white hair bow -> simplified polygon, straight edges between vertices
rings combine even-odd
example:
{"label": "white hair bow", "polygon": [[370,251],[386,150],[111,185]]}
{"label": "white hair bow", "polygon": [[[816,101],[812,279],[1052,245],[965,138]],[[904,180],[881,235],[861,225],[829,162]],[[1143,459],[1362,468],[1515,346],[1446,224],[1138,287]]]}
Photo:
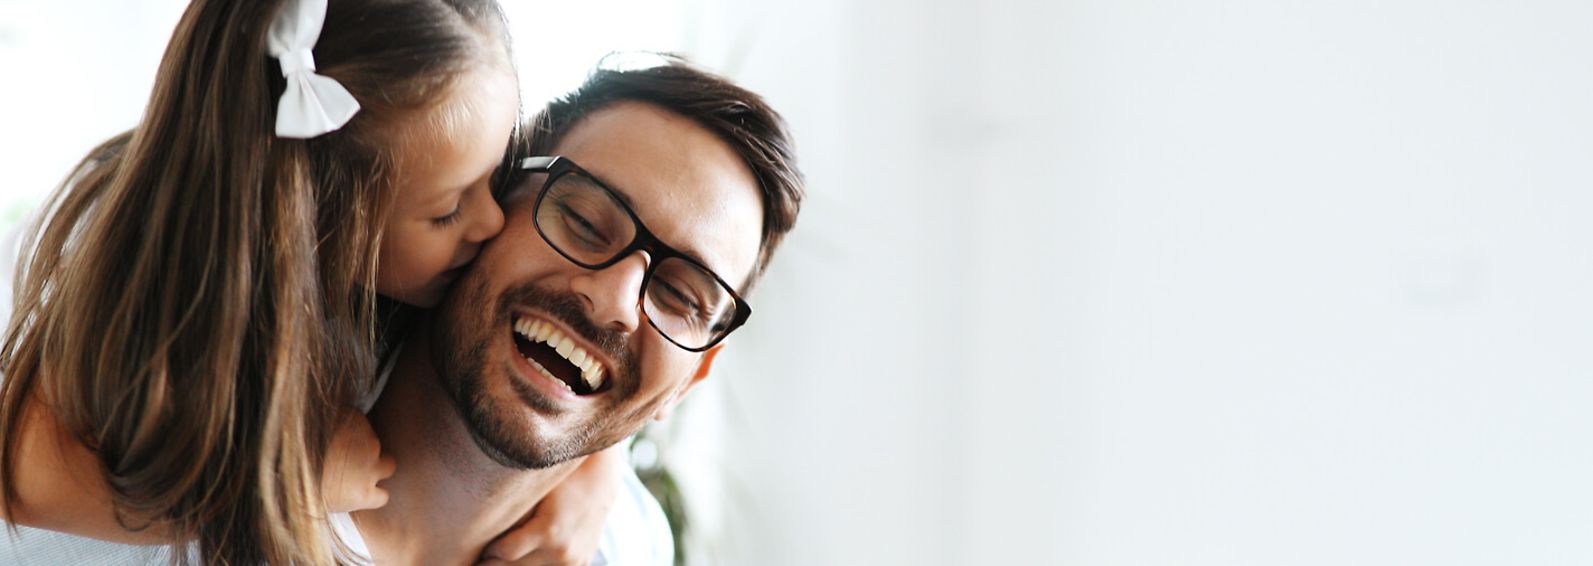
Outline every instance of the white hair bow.
{"label": "white hair bow", "polygon": [[270,26],[268,33],[268,47],[270,55],[279,60],[282,72],[286,80],[286,88],[279,102],[275,130],[279,137],[301,139],[312,138],[341,128],[359,111],[360,106],[355,98],[335,79],[315,73],[316,67],[312,51],[321,33],[327,10],[327,0],[286,0]]}

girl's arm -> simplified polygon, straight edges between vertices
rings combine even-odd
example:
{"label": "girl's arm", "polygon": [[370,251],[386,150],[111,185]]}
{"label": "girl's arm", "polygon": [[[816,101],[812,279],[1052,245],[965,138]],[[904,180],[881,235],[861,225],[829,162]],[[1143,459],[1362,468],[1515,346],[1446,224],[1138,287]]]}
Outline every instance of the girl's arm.
{"label": "girl's arm", "polygon": [[[153,545],[171,542],[170,533],[160,523],[151,523],[139,530],[129,530],[118,521],[112,501],[112,490],[105,477],[99,460],[93,452],[60,424],[50,409],[35,398],[29,396],[21,419],[15,463],[11,479],[17,498],[3,519],[16,524],[127,544]],[[129,526],[142,526],[144,522],[129,520]]]}
{"label": "girl's arm", "polygon": [[484,562],[491,564],[536,564],[587,565],[595,556],[609,510],[616,499],[621,486],[620,478],[628,462],[623,442],[590,456],[536,506],[528,520],[499,537],[483,552]]}
{"label": "girl's arm", "polygon": [[[128,521],[129,526],[142,527],[132,531],[117,520],[110,486],[94,453],[64,428],[45,404],[30,398],[24,411],[12,479],[18,498],[1,519],[21,525],[125,544],[146,545],[167,544],[177,541],[168,527],[158,522]],[[332,511],[349,511],[382,507],[388,496],[376,483],[392,474],[395,468],[393,458],[381,454],[379,444],[366,418],[351,408],[335,434],[322,475],[325,500]]]}

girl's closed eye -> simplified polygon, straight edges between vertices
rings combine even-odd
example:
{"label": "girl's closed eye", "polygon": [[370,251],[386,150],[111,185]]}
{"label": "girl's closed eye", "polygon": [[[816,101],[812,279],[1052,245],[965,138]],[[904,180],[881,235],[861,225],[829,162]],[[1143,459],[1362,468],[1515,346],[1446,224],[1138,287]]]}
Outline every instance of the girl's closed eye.
{"label": "girl's closed eye", "polygon": [[431,219],[431,223],[438,228],[450,226],[458,222],[462,216],[462,207],[456,205],[451,212],[443,216]]}

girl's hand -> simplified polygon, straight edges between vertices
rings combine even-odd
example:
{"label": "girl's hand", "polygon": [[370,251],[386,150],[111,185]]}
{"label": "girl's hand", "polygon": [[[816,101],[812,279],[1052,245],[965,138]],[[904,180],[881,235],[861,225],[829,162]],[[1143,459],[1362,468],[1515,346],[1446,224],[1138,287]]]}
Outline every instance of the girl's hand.
{"label": "girl's hand", "polygon": [[588,565],[596,554],[608,513],[621,487],[620,475],[628,464],[623,442],[601,452],[591,455],[545,497],[533,510],[528,520],[502,535],[484,550],[482,564],[499,564],[581,566]]}
{"label": "girl's hand", "polygon": [[322,492],[329,512],[349,512],[380,508],[389,500],[386,490],[378,486],[378,482],[394,474],[396,463],[392,457],[382,454],[380,443],[368,419],[357,410],[347,409],[329,446],[322,477]]}

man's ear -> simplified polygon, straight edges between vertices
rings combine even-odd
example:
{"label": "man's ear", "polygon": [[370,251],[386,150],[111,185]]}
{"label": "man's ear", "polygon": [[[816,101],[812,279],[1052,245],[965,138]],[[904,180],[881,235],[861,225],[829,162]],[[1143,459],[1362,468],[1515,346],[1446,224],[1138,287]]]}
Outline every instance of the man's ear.
{"label": "man's ear", "polygon": [[724,347],[723,342],[704,352],[697,369],[688,381],[680,385],[672,395],[660,407],[655,413],[654,420],[661,421],[667,418],[689,390],[705,379],[710,373],[711,368],[717,356]]}

